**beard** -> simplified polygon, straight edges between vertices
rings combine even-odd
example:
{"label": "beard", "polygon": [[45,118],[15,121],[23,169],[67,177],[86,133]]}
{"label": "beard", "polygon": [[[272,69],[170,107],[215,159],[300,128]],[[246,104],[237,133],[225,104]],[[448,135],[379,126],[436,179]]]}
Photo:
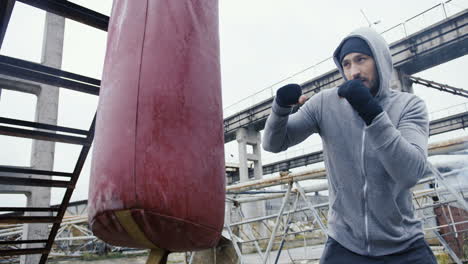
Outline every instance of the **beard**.
{"label": "beard", "polygon": [[378,93],[380,84],[379,79],[369,82],[370,84],[371,95],[372,94],[374,96]]}

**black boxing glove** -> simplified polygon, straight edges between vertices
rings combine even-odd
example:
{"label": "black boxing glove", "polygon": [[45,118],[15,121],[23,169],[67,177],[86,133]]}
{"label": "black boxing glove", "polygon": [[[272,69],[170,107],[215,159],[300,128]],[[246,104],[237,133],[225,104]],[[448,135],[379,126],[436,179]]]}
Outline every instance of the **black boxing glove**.
{"label": "black boxing glove", "polygon": [[370,125],[375,117],[380,114],[383,110],[376,100],[372,95],[369,88],[366,87],[361,80],[349,80],[339,87],[338,91],[338,95],[345,98],[350,104],[358,113],[368,126]]}
{"label": "black boxing glove", "polygon": [[296,84],[287,84],[277,90],[275,99],[278,105],[282,107],[290,107],[293,105],[298,104],[299,99],[302,94],[302,90],[300,85]]}

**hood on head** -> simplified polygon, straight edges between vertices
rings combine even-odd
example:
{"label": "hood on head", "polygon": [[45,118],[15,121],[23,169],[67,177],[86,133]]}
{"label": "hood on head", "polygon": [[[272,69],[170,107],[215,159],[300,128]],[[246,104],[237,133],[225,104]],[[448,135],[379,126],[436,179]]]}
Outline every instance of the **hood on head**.
{"label": "hood on head", "polygon": [[382,36],[372,29],[368,27],[364,27],[356,30],[352,32],[344,38],[335,50],[333,54],[333,58],[335,63],[344,79],[347,80],[343,71],[343,69],[339,60],[339,53],[342,46],[346,40],[352,37],[357,37],[363,39],[369,46],[373,54],[373,57],[376,64],[377,70],[379,77],[379,87],[377,92],[376,97],[381,98],[385,97],[390,90],[390,82],[392,77],[393,67],[392,59],[388,45]]}

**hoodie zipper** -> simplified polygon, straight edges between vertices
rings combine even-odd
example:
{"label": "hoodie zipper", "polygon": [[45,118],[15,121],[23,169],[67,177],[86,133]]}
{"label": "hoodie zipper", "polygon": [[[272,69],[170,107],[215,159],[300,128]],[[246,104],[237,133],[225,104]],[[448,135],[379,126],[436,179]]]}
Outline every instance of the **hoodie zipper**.
{"label": "hoodie zipper", "polygon": [[367,179],[365,171],[364,155],[366,134],[366,129],[364,128],[362,137],[361,158],[361,162],[362,174],[364,178],[363,195],[364,193],[364,214],[365,232],[366,238],[365,243],[368,255],[369,253],[370,255],[370,246],[369,237],[368,222],[367,201]]}

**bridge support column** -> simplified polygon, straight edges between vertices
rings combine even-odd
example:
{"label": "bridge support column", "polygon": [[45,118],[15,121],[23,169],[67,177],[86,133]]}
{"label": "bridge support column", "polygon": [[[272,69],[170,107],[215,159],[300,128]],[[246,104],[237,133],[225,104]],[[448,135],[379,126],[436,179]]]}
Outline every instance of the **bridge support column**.
{"label": "bridge support column", "polygon": [[[248,165],[248,161],[253,161],[254,179],[261,179],[263,175],[261,159],[261,137],[260,132],[245,128],[241,128],[237,131],[236,138],[239,148],[239,166],[240,182],[250,181],[249,180]],[[251,146],[253,148],[253,152],[251,153],[248,152],[247,146]]]}
{"label": "bridge support column", "polygon": [[[48,66],[56,68],[61,68],[64,37],[65,18],[51,13],[46,13],[44,34],[42,52],[42,64]],[[57,125],[59,93],[59,88],[47,85],[42,85],[38,95],[36,109],[36,122],[45,123],[53,125]],[[32,144],[31,159],[31,167],[35,169],[46,170],[53,170],[55,147],[55,143],[48,141],[33,140]],[[27,207],[50,207],[51,189],[42,187],[32,187],[27,197]],[[25,224],[23,232],[23,239],[27,240],[40,239],[47,239],[49,232],[47,224]],[[41,255],[22,255],[20,264],[36,264],[39,262]],[[31,244],[27,244],[23,247],[36,247],[39,245]],[[44,213],[31,213],[28,215],[44,215]],[[50,179],[52,176],[42,176],[43,179]]]}
{"label": "bridge support column", "polygon": [[[241,128],[237,131],[236,138],[239,149],[239,170],[240,182],[245,182],[251,180],[248,169],[249,167],[248,163],[253,161],[253,179],[261,179],[263,175],[263,171],[261,159],[261,133],[252,129]],[[265,205],[265,201],[261,201],[257,202],[247,203],[240,205],[245,218],[252,218],[265,215],[266,211]],[[261,224],[254,224],[250,226],[255,230],[245,230],[247,234],[252,231],[256,233],[255,236],[264,236],[266,233],[266,228]],[[247,146],[251,146],[253,150],[250,154],[247,147]]]}
{"label": "bridge support column", "polygon": [[394,69],[392,78],[390,86],[391,89],[393,89],[404,92],[413,93],[414,93],[412,85],[412,82],[406,75],[403,71],[396,69]]}

